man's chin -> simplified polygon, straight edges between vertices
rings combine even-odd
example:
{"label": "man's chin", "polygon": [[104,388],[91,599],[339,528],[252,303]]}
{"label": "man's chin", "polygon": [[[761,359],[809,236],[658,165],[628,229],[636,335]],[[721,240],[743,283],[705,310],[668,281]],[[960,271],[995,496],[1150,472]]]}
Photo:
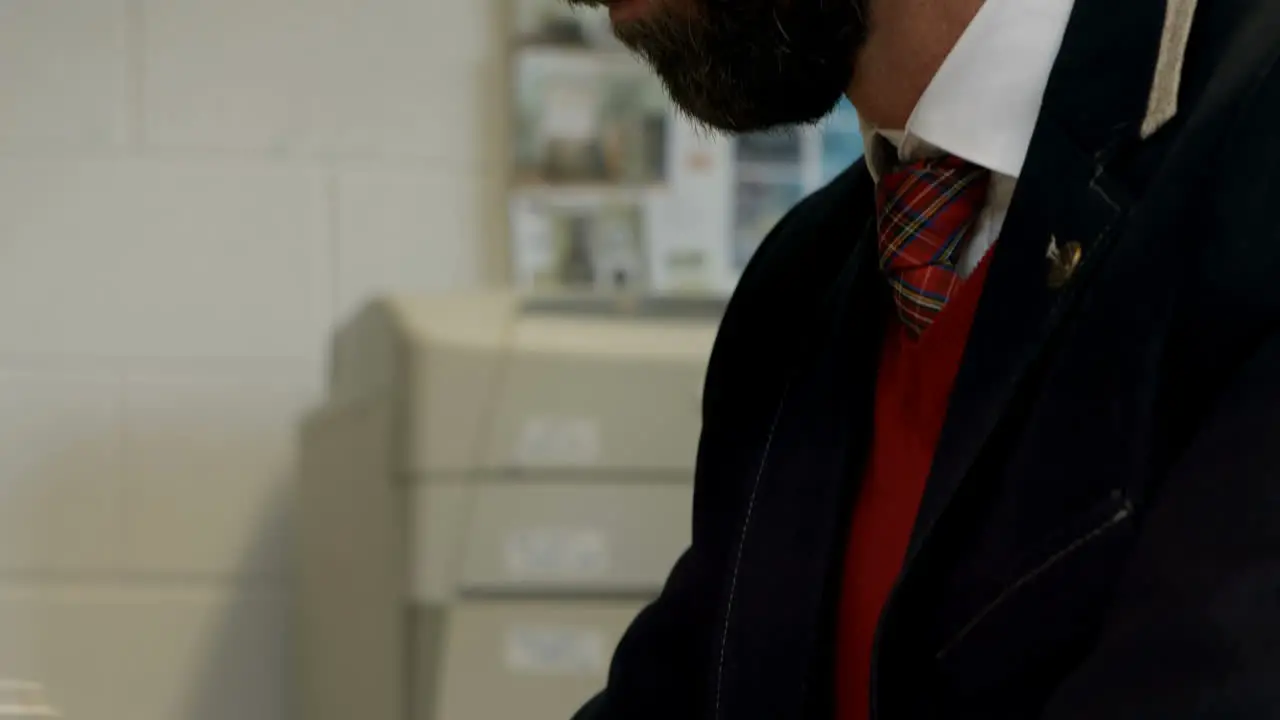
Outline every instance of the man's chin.
{"label": "man's chin", "polygon": [[[569,0],[574,4],[609,8],[616,36],[621,42],[649,63],[663,82],[673,102],[687,117],[710,130],[740,134],[817,121],[829,113],[839,100],[852,75],[852,56],[863,29],[849,27],[862,0],[840,0],[853,3],[843,10],[844,5],[802,0],[807,4],[789,5],[797,0]],[[779,16],[780,9],[790,5],[794,14]],[[806,53],[791,51],[792,46],[808,48]],[[763,54],[759,48],[772,48],[777,50]],[[725,16],[732,8],[737,14]]]}
{"label": "man's chin", "polygon": [[765,131],[817,122],[830,113],[842,97],[847,80],[832,77],[825,85],[781,76],[743,72],[741,67],[735,68],[717,64],[715,58],[693,65],[697,70],[691,72],[687,59],[648,55],[647,59],[657,72],[675,106],[687,119],[709,131],[737,135]]}

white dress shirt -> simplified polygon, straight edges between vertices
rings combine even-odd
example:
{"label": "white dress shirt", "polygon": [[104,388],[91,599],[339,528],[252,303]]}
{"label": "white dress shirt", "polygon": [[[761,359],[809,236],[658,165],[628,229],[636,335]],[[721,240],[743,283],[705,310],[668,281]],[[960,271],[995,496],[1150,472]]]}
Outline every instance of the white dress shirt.
{"label": "white dress shirt", "polygon": [[867,164],[876,179],[900,161],[909,161],[947,152],[992,171],[987,202],[957,265],[962,277],[972,272],[995,242],[1002,228],[1040,111],[1049,76],[1061,48],[1074,0],[986,0],[926,88],[903,130],[882,130],[863,124]]}

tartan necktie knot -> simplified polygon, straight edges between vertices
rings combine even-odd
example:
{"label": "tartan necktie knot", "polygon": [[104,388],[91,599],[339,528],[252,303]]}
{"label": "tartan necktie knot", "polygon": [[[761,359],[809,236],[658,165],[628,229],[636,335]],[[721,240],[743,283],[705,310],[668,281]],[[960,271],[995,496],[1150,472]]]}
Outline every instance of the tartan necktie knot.
{"label": "tartan necktie knot", "polygon": [[989,171],[954,156],[945,156],[906,164],[881,178],[877,187],[879,261],[893,292],[899,317],[916,338],[931,326],[963,281],[955,266],[986,201]]}

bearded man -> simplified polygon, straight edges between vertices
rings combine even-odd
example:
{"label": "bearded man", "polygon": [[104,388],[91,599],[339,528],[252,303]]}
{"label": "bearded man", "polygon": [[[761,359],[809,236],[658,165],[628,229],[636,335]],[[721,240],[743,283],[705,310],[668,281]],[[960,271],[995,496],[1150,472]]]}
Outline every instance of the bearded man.
{"label": "bearded man", "polygon": [[606,0],[617,36],[652,65],[683,112],[710,127],[736,134],[819,120],[845,94],[864,122],[866,157],[794,209],[765,240],[746,270],[722,322],[706,379],[692,541],[658,600],[637,618],[617,650],[606,689],[580,712],[582,720],[814,720],[1280,718],[1280,217],[1280,19],[1275,0],[1069,0]]}

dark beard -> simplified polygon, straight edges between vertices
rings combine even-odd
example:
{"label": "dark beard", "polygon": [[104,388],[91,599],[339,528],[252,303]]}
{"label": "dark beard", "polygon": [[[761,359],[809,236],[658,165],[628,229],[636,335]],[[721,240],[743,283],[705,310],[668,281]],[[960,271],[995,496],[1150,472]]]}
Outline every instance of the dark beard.
{"label": "dark beard", "polygon": [[[831,111],[852,79],[855,54],[866,37],[865,0],[654,0],[658,5],[648,17],[621,23],[614,29],[620,40],[652,65],[677,106],[694,119],[713,128],[739,133],[817,121]],[[591,0],[568,0],[577,4],[596,4]]]}

